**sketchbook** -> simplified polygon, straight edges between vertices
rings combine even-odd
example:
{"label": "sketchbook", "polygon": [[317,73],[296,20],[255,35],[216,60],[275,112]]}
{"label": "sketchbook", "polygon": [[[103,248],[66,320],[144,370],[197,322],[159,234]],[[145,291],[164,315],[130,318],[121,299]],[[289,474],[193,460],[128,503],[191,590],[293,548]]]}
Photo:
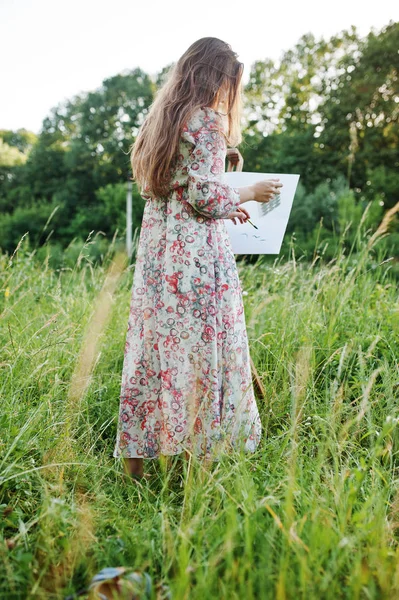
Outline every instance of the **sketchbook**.
{"label": "sketchbook", "polygon": [[224,173],[223,178],[224,183],[236,188],[250,185],[260,180],[278,178],[283,185],[280,194],[268,203],[262,203],[255,201],[245,202],[242,206],[247,209],[251,220],[258,228],[257,230],[248,222],[241,224],[236,218],[236,226],[231,219],[225,219],[226,227],[230,237],[232,247],[234,254],[279,254],[286,229],[300,175],[295,174],[262,173],[242,172],[233,171]]}

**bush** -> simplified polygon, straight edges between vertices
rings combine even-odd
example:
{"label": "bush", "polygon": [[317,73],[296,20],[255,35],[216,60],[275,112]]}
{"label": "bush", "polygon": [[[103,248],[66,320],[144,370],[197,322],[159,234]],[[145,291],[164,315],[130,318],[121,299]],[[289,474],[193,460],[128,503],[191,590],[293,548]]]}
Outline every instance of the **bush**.
{"label": "bush", "polygon": [[56,230],[59,224],[63,207],[55,203],[49,203],[43,199],[29,206],[20,206],[15,209],[13,213],[7,213],[0,215],[0,247],[2,251],[10,252],[14,249],[22,237],[28,233],[31,244],[34,248],[44,243],[52,231]]}

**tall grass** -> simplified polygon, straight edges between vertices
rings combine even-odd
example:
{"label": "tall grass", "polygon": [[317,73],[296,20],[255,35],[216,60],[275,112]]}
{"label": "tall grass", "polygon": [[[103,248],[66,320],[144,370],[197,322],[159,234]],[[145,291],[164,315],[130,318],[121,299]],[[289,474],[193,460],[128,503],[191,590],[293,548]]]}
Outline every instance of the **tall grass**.
{"label": "tall grass", "polygon": [[134,265],[127,266],[110,255],[95,269],[82,252],[74,268],[53,271],[47,261],[40,265],[22,243],[12,258],[1,255],[0,304],[0,400],[1,566],[0,598],[60,598],[81,588],[104,566],[130,566],[149,573],[155,582],[168,582],[174,599],[234,598],[308,598],[399,598],[398,390],[399,324],[398,292],[390,273],[391,260],[379,255],[378,242],[385,232],[382,227],[372,240],[360,231],[356,246],[347,254],[342,243],[335,259],[326,265],[316,253],[312,264],[305,264],[292,253],[286,263],[279,259],[271,266],[261,259],[254,265],[239,261],[251,353],[266,390],[266,397],[258,400],[263,426],[263,440],[255,455],[232,454],[210,468],[192,459],[189,463],[177,458],[144,463],[152,478],[144,485],[127,480],[120,461],[113,459],[124,343]]}

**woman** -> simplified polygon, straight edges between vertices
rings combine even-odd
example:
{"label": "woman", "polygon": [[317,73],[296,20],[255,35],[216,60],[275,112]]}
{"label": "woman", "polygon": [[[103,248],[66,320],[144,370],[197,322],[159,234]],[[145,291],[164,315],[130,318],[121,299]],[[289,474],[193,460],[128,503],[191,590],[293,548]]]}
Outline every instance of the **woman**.
{"label": "woman", "polygon": [[249,213],[240,205],[249,200],[268,202],[282,185],[275,180],[265,180],[248,187],[232,188],[222,182],[227,145],[234,146],[240,142],[242,64],[228,44],[216,38],[206,37],[192,44],[172,69],[165,84],[159,91],[139,132],[131,154],[133,174],[146,200],[135,267],[123,366],[117,439],[113,456],[124,457],[126,468],[133,477],[143,477],[143,459],[186,452],[205,459],[217,459],[219,452],[241,447],[252,453],[256,448],[261,438],[261,424],[252,384],[248,343],[241,289],[236,265],[224,219],[243,222],[249,218]]}

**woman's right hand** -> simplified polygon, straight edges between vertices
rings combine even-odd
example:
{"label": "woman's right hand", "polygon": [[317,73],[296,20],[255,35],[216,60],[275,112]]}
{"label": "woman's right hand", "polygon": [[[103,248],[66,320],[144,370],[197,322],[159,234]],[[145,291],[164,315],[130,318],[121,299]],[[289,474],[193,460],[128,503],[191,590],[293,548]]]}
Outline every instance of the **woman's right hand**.
{"label": "woman's right hand", "polygon": [[258,202],[266,203],[273,199],[275,195],[279,194],[282,186],[283,188],[283,184],[281,184],[279,179],[272,179],[268,180],[262,180],[255,183],[251,186],[253,193],[253,199]]}

